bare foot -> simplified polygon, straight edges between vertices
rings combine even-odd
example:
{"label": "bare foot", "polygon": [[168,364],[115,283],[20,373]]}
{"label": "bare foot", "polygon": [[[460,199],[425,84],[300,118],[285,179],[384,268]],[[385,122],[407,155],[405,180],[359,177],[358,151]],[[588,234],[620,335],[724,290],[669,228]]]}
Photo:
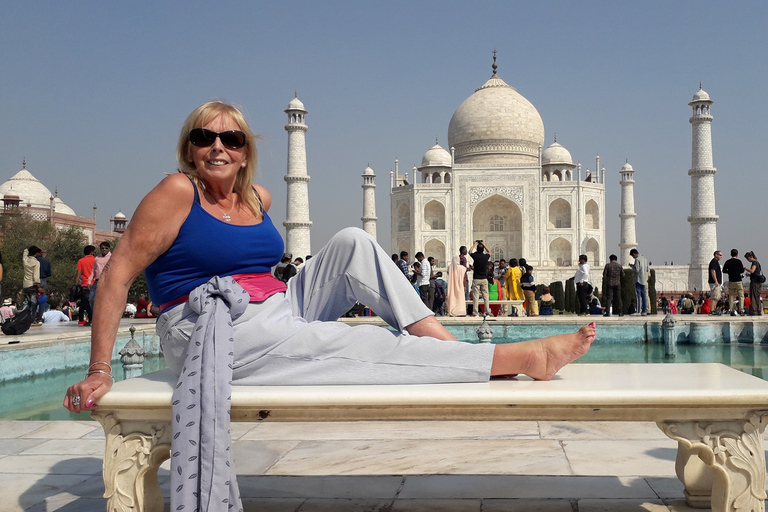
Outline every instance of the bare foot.
{"label": "bare foot", "polygon": [[522,342],[496,345],[491,371],[493,377],[518,373],[523,373],[537,380],[549,380],[564,366],[585,354],[596,337],[596,325],[592,323],[572,334],[560,335]]}

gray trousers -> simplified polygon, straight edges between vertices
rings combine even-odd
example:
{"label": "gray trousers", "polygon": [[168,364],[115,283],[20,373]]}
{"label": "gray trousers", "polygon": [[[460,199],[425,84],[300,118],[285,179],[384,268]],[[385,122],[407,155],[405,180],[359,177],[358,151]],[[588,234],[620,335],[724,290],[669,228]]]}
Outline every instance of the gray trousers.
{"label": "gray trousers", "polygon": [[[404,275],[371,236],[358,228],[346,228],[338,233],[289,281],[287,293],[278,293],[261,302],[248,304],[244,314],[234,322],[234,349],[233,384],[242,385],[401,384],[457,382],[480,382],[489,380],[494,347],[490,344],[474,344],[409,335],[404,327],[433,314],[423,304]],[[179,376],[186,356],[186,348],[197,317],[187,304],[177,306],[159,317],[157,331],[168,366]],[[368,306],[395,330],[369,325],[351,326],[336,320],[353,306],[357,301]]]}

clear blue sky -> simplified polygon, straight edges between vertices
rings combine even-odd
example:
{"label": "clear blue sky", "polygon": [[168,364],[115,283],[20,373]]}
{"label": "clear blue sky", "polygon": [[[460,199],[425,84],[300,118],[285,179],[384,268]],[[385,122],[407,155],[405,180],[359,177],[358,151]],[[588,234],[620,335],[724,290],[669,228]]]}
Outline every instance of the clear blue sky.
{"label": "clear blue sky", "polygon": [[763,129],[768,68],[768,2],[653,1],[441,2],[392,1],[388,2],[180,2],[15,2],[5,0],[0,21],[0,181],[14,175],[26,157],[28,169],[80,215],[89,216],[95,202],[101,228],[120,209],[130,217],[143,195],[167,173],[175,171],[175,143],[182,120],[197,104],[217,97],[243,105],[254,130],[261,134],[259,180],[273,193],[272,215],[278,225],[285,219],[286,107],[296,90],[307,108],[312,244],[316,252],[338,228],[362,225],[362,172],[369,163],[377,175],[378,240],[389,251],[389,173],[398,157],[403,171],[419,163],[436,138],[446,147],[448,121],[459,104],[490,77],[493,47],[498,50],[499,75],[534,104],[544,120],[547,145],[554,135],[585,168],[593,169],[598,152],[608,175],[606,206],[608,253],[618,252],[619,170],[627,158],[635,169],[637,225],[639,248],[656,264],[689,262],[690,162],[691,135],[689,102],[701,83],[712,99],[719,247],[755,251],[764,262],[768,257],[763,200],[767,187]]}

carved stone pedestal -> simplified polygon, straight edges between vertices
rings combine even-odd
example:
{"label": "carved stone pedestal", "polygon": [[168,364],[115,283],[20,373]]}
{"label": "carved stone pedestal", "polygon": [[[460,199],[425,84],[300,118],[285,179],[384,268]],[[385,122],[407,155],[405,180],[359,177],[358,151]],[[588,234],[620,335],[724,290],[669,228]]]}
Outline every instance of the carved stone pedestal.
{"label": "carved stone pedestal", "polygon": [[764,511],[766,468],[763,438],[768,411],[753,412],[743,420],[725,421],[692,421],[686,422],[672,421],[656,423],[668,437],[678,442],[676,469],[677,476],[684,485],[686,500],[690,506],[697,508],[710,508],[714,511]]}
{"label": "carved stone pedestal", "polygon": [[157,477],[158,467],[170,457],[171,437],[171,423],[157,423],[130,421],[122,422],[112,413],[101,413],[97,411],[92,414],[103,426],[106,436],[106,445],[103,470],[105,489],[104,497],[108,499],[107,512],[163,512],[164,504]]}

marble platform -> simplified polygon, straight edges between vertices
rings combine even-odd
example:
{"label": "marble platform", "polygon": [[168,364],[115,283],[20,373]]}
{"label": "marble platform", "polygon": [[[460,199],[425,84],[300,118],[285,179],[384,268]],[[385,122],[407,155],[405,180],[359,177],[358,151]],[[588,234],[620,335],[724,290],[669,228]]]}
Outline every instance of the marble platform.
{"label": "marble platform", "polygon": [[[674,474],[675,442],[667,438],[652,422],[453,422],[257,423],[232,424],[239,481],[246,511],[287,512],[329,511],[452,512],[540,511],[544,512],[651,511],[694,511],[684,501],[682,485]],[[101,469],[104,446],[104,432],[95,421],[0,421],[0,512],[105,512],[106,505]],[[159,472],[164,495],[168,494],[169,462]]]}

